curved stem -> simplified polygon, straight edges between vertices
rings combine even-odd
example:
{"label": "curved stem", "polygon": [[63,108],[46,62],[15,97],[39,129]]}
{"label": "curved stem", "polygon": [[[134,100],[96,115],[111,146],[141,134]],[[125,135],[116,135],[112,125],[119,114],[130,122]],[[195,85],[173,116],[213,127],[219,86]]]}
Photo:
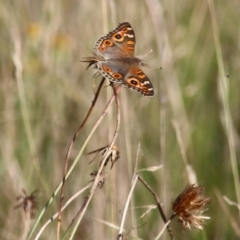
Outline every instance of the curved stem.
{"label": "curved stem", "polygon": [[90,114],[91,114],[99,95],[100,91],[105,80],[103,77],[99,85],[91,106],[85,118],[82,123],[79,127],[74,136],[68,148],[65,159],[63,171],[63,177],[61,191],[60,196],[60,200],[58,209],[57,228],[57,240],[59,239],[60,235],[61,216],[61,211],[64,197],[64,193],[66,177],[67,169],[68,171],[69,158],[72,148],[81,130],[82,130],[86,123],[89,118]]}
{"label": "curved stem", "polygon": [[86,198],[76,217],[75,217],[67,230],[64,235],[62,239],[66,236],[66,233],[69,229],[79,214],[79,216],[78,220],[76,223],[70,237],[69,236],[69,240],[72,240],[81,221],[92,198],[98,186],[99,178],[106,161],[108,158],[111,152],[111,150],[116,140],[119,131],[120,125],[120,106],[119,101],[117,95],[121,88],[121,85],[118,86],[116,90],[113,85],[111,85],[113,89],[114,94],[113,95],[109,101],[105,109],[99,118],[96,124],[97,126],[100,123],[107,112],[109,108],[109,107],[115,98],[117,115],[116,123],[116,127],[113,138],[111,142],[107,151],[106,152],[99,168],[91,189],[88,196]]}

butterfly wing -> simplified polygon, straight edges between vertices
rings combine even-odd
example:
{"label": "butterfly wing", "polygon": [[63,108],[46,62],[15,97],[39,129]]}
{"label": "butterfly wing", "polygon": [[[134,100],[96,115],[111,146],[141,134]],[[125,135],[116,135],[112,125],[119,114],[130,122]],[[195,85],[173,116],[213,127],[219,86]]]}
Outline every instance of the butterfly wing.
{"label": "butterfly wing", "polygon": [[99,61],[98,63],[97,61],[96,67],[99,72],[110,81],[116,83],[123,83],[125,77],[123,76],[126,76],[129,70],[129,66],[126,64],[121,63],[117,62]]}
{"label": "butterfly wing", "polygon": [[96,43],[94,49],[96,54],[101,56],[105,58],[112,58],[116,57],[129,56],[129,57],[134,56],[135,44],[136,41],[135,36],[133,29],[129,23],[128,22],[124,22],[119,24],[117,28],[110,32],[106,35],[100,38]]}
{"label": "butterfly wing", "polygon": [[125,64],[121,62],[109,62],[105,61],[103,62],[98,62],[97,64],[97,68],[101,73],[101,74],[112,82],[116,83],[120,83],[129,88],[135,90],[139,92],[145,96],[153,96],[154,94],[153,86],[150,80],[145,74],[137,65],[133,65]]}
{"label": "butterfly wing", "polygon": [[136,65],[131,65],[127,74],[124,79],[123,84],[129,88],[135,90],[139,92],[145,96],[152,96],[154,95],[154,91],[153,86],[150,80],[140,68]]}

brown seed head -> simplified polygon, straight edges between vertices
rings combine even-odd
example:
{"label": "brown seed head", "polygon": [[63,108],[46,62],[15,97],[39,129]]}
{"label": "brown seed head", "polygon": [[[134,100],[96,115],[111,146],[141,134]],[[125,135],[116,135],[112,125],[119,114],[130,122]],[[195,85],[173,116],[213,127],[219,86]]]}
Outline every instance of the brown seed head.
{"label": "brown seed head", "polygon": [[184,228],[189,228],[193,227],[202,230],[204,225],[204,220],[206,219],[210,219],[210,217],[205,216],[201,215],[203,212],[207,210],[206,207],[210,202],[212,198],[206,198],[204,195],[204,188],[202,187],[197,186],[194,184],[191,185],[189,183],[185,188],[183,192],[177,197],[173,203],[172,208],[174,212],[178,217],[178,221],[181,222]]}
{"label": "brown seed head", "polygon": [[35,211],[37,208],[38,202],[37,204],[36,195],[36,190],[34,191],[29,195],[28,196],[26,192],[23,188],[22,190],[22,194],[16,198],[18,199],[16,200],[22,200],[22,202],[13,208],[15,208],[16,209],[22,207],[25,213],[28,214],[29,214],[30,218],[33,219],[35,215]]}

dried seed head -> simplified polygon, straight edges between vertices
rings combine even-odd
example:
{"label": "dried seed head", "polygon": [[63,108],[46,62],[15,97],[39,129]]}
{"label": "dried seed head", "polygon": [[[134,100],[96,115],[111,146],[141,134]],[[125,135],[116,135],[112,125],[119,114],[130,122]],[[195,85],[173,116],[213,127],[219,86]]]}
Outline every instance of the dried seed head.
{"label": "dried seed head", "polygon": [[[105,164],[104,166],[106,166],[110,160],[111,164],[111,170],[114,164],[120,157],[120,152],[119,152],[117,147],[115,144],[111,149],[108,157],[105,162]],[[100,153],[104,156],[107,151],[108,151],[109,147],[110,146],[107,146],[100,148],[96,150],[92,151],[88,153],[87,154]],[[96,159],[94,158],[90,163]]]}
{"label": "dried seed head", "polygon": [[18,199],[16,200],[22,200],[22,202],[14,207],[14,209],[16,209],[22,207],[25,213],[28,214],[29,214],[30,218],[33,219],[35,215],[35,211],[37,208],[38,202],[37,204],[36,195],[36,190],[34,191],[29,195],[28,196],[26,192],[23,188],[22,190],[22,194],[16,198]]}
{"label": "dried seed head", "polygon": [[185,188],[183,192],[177,197],[173,203],[172,208],[174,212],[178,217],[178,221],[181,222],[184,228],[189,228],[193,227],[202,230],[204,225],[204,220],[206,219],[210,219],[210,217],[204,216],[203,217],[202,213],[207,210],[206,207],[210,202],[212,198],[206,198],[204,195],[204,188],[202,187],[197,186],[194,184],[191,185],[189,183]]}
{"label": "dried seed head", "polygon": [[[103,186],[105,182],[106,174],[103,172],[101,172],[99,176],[98,183],[98,187],[101,189]],[[95,179],[97,175],[98,171],[93,171],[95,172],[90,173],[90,176],[94,179],[89,182],[93,182]]]}
{"label": "dried seed head", "polygon": [[112,164],[111,165],[111,170],[114,164],[120,157],[120,153],[116,145],[115,144],[112,148],[110,156],[110,160]]}

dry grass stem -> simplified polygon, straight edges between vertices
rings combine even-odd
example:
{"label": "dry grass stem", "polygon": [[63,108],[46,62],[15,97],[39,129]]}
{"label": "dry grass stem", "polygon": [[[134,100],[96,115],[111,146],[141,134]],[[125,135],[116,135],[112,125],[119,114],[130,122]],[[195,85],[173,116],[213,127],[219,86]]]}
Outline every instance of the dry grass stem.
{"label": "dry grass stem", "polygon": [[59,208],[59,212],[57,222],[57,240],[60,238],[60,232],[61,218],[61,214],[62,204],[64,197],[64,188],[66,179],[66,175],[68,168],[70,154],[73,146],[79,134],[85,125],[91,114],[99,95],[101,89],[105,80],[103,77],[99,85],[96,93],[93,100],[90,108],[86,116],[76,132],[68,148],[65,159],[64,164],[63,173],[63,177],[61,191],[60,195]]}
{"label": "dry grass stem", "polygon": [[[88,185],[76,193],[70,198],[66,201],[66,202],[62,207],[61,211],[62,213],[73,200],[74,200],[85,191],[91,186],[89,183]],[[41,228],[38,232],[35,238],[34,239],[34,240],[38,240],[43,232],[46,228],[52,221],[58,217],[58,212],[52,216]]]}
{"label": "dry grass stem", "polygon": [[114,145],[119,131],[120,125],[120,106],[118,98],[118,94],[121,88],[120,84],[115,90],[115,86],[111,85],[114,93],[109,101],[106,106],[103,112],[97,121],[95,126],[100,124],[98,123],[100,123],[107,112],[110,106],[114,99],[115,99],[116,105],[116,116],[117,114],[116,121],[116,126],[113,138],[110,144],[109,143],[109,148],[106,152],[99,168],[91,189],[88,195],[78,213],[76,217],[78,216],[78,219],[73,230],[70,238],[69,239],[71,240],[76,232],[77,229],[92,198],[97,188],[99,183],[99,179],[102,172],[103,168],[106,163],[106,161],[109,157],[111,153],[111,149],[112,149]]}

